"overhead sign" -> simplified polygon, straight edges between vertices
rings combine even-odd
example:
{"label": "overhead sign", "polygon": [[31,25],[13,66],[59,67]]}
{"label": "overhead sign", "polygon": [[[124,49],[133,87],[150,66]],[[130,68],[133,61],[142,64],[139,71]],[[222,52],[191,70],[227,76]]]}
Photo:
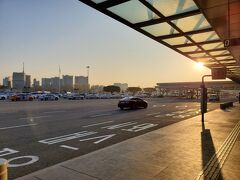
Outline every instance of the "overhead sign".
{"label": "overhead sign", "polygon": [[232,39],[228,39],[224,40],[224,47],[236,46],[240,46],[240,38],[234,38]]}
{"label": "overhead sign", "polygon": [[212,68],[211,71],[212,75],[212,79],[214,80],[221,79],[226,79],[226,69],[224,68]]}

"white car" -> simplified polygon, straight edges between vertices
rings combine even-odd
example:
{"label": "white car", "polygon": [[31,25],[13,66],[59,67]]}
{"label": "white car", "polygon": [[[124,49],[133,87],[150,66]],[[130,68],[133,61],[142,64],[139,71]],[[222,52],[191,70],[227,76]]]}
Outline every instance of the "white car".
{"label": "white car", "polygon": [[53,94],[43,94],[45,95],[41,95],[38,99],[41,101],[50,101],[48,100],[52,101],[56,101],[59,100],[59,97]]}
{"label": "white car", "polygon": [[7,99],[7,95],[5,94],[0,94],[0,100],[6,100]]}

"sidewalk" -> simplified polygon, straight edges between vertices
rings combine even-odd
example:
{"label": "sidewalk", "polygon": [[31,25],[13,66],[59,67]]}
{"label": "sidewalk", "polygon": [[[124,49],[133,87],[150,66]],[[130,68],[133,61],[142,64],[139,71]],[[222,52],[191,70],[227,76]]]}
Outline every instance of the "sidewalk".
{"label": "sidewalk", "polygon": [[185,180],[200,179],[210,179],[218,176],[218,179],[239,179],[240,175],[240,105],[235,103],[233,108],[223,111],[219,109],[206,114],[204,128],[201,123],[201,117],[199,116],[177,123],[168,126],[148,133],[105,148],[50,167],[33,173],[18,179],[19,180],[100,180],[140,180],[181,179]]}

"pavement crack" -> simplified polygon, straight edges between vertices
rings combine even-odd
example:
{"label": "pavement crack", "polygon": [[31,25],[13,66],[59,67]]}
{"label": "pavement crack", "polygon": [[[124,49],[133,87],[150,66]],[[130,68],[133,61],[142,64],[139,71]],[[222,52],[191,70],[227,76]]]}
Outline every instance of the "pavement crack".
{"label": "pavement crack", "polygon": [[74,169],[67,167],[63,165],[60,165],[60,166],[69,170],[71,170],[78,173],[83,174],[90,177],[98,180],[102,180],[102,179],[88,174],[83,172],[78,171]]}

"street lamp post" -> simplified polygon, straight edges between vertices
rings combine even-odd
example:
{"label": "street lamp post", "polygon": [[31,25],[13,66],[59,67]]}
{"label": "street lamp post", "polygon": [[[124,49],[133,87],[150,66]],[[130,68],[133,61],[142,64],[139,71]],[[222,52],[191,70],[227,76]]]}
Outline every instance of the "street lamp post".
{"label": "street lamp post", "polygon": [[88,85],[88,89],[89,87],[89,83],[90,85],[89,80],[89,72],[90,66],[86,66],[87,70],[87,75]]}
{"label": "street lamp post", "polygon": [[206,75],[202,76],[202,82],[200,88],[201,86],[201,111],[202,119],[202,123],[204,123],[204,113],[208,112],[207,111],[207,88],[205,87],[204,78],[207,77],[212,77],[212,75]]}

